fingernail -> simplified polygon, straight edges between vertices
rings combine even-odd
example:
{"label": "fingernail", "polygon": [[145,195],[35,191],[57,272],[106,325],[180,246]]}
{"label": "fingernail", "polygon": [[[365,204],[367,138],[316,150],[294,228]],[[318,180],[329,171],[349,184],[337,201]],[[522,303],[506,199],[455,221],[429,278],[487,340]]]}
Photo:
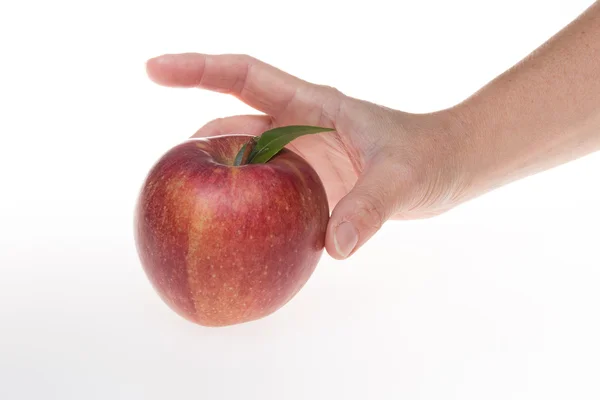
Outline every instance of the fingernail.
{"label": "fingernail", "polygon": [[335,247],[339,255],[344,258],[348,256],[352,251],[355,247],[358,241],[358,233],[354,225],[350,222],[344,222],[336,228],[334,237],[334,241]]}

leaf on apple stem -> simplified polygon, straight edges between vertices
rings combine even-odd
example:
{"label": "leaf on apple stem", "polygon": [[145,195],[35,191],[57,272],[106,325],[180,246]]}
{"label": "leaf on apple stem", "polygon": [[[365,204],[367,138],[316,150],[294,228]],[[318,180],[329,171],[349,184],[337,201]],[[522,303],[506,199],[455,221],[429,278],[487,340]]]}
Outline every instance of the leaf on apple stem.
{"label": "leaf on apple stem", "polygon": [[233,163],[234,166],[238,166],[249,163],[248,161],[254,152],[256,143],[258,139],[257,137],[252,137],[249,141],[244,144],[239,151],[236,156]]}
{"label": "leaf on apple stem", "polygon": [[247,152],[248,147],[248,143],[245,143],[240,150],[236,156],[233,164],[234,166],[238,166],[242,164],[242,160]]}
{"label": "leaf on apple stem", "polygon": [[252,150],[252,145],[251,147],[252,142],[249,142],[244,144],[236,156],[233,165],[235,166],[239,166],[246,163],[250,154]]}
{"label": "leaf on apple stem", "polygon": [[301,136],[335,130],[333,129],[314,126],[308,126],[294,125],[275,128],[264,132],[258,138],[248,158],[247,162],[251,164],[264,163],[268,161],[280,151],[289,143],[293,140]]}

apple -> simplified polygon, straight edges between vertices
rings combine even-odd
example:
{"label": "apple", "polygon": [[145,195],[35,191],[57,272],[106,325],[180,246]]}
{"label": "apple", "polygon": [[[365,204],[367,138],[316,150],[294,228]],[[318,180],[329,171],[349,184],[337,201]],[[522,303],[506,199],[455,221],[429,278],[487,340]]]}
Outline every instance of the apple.
{"label": "apple", "polygon": [[[183,318],[200,325],[216,327],[243,323],[265,317],[278,310],[293,298],[310,278],[323,253],[326,228],[329,217],[329,207],[324,187],[315,170],[300,155],[282,146],[301,134],[314,133],[323,128],[285,137],[286,130],[279,128],[278,135],[271,134],[271,145],[260,147],[260,138],[242,133],[204,138],[193,138],[178,144],[166,152],[152,167],[144,180],[135,208],[135,241],[138,254],[147,278],[164,303]],[[253,153],[256,160],[248,162]]]}

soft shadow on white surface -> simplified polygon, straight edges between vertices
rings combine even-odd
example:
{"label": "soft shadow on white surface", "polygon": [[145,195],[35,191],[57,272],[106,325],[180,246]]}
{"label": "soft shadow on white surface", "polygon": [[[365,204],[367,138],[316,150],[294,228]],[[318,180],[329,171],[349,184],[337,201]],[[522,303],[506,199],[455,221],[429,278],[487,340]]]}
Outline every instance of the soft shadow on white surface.
{"label": "soft shadow on white surface", "polygon": [[[34,16],[26,6],[12,5],[14,13],[33,22],[23,27],[15,17],[3,25],[11,40],[0,79],[6,100],[0,126],[4,142],[0,155],[0,399],[262,399],[599,399],[600,328],[598,322],[600,259],[598,247],[600,159],[597,155],[504,188],[431,220],[390,223],[352,259],[340,263],[325,256],[307,286],[282,310],[263,320],[229,328],[207,329],[190,324],[170,311],[152,290],[139,264],[132,239],[132,212],[137,190],[149,166],[165,150],[213,118],[252,111],[233,99],[212,93],[157,88],[145,78],[144,59],[168,51],[246,52],[314,81],[336,86],[352,95],[411,111],[430,111],[457,102],[537,46],[591,2],[505,2],[492,5],[463,0],[455,2],[397,2],[398,12],[389,11],[389,2],[377,1],[355,8],[339,2],[309,2],[280,16],[282,2],[263,1],[237,4],[108,2],[94,10],[73,2],[43,3]],[[291,22],[313,17],[321,9],[327,22],[290,30]]]}
{"label": "soft shadow on white surface", "polygon": [[[594,317],[600,297],[596,289],[599,278],[597,245],[581,232],[599,214],[563,208],[569,201],[547,186],[543,194],[556,196],[544,206],[532,208],[542,199],[524,188],[506,191],[434,220],[392,223],[353,259],[342,264],[325,257],[306,288],[281,311],[263,320],[229,328],[209,329],[195,326],[179,318],[163,305],[147,283],[127,234],[120,235],[110,226],[125,228],[124,221],[106,218],[94,235],[64,234],[27,243],[8,240],[12,249],[0,259],[7,279],[2,280],[2,334],[0,368],[5,383],[0,388],[5,398],[35,398],[51,392],[51,398],[125,398],[158,399],[168,396],[224,398],[300,399],[309,397],[390,398],[400,395],[415,398],[524,398],[577,393],[574,383],[582,385],[580,398],[591,398],[589,381],[600,372],[593,362],[600,354],[596,339],[600,333]],[[89,222],[67,221],[74,227],[85,229]],[[594,196],[590,191],[578,190],[578,197]],[[527,196],[530,200],[515,202],[514,196]]]}

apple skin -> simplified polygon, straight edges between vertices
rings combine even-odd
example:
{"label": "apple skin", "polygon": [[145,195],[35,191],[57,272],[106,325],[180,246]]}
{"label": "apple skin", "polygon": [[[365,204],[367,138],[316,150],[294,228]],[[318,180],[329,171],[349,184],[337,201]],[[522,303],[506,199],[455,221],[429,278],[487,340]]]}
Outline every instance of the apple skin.
{"label": "apple skin", "polygon": [[199,325],[216,327],[238,324],[262,318],[276,311],[294,297],[310,278],[323,252],[329,209],[326,193],[321,180],[313,168],[300,156],[285,148],[266,163],[233,166],[234,157],[250,135],[226,135],[207,138],[191,139],[177,145],[165,153],[150,170],[142,186],[135,210],[135,242],[142,266],[151,284],[165,303],[180,316]]}

